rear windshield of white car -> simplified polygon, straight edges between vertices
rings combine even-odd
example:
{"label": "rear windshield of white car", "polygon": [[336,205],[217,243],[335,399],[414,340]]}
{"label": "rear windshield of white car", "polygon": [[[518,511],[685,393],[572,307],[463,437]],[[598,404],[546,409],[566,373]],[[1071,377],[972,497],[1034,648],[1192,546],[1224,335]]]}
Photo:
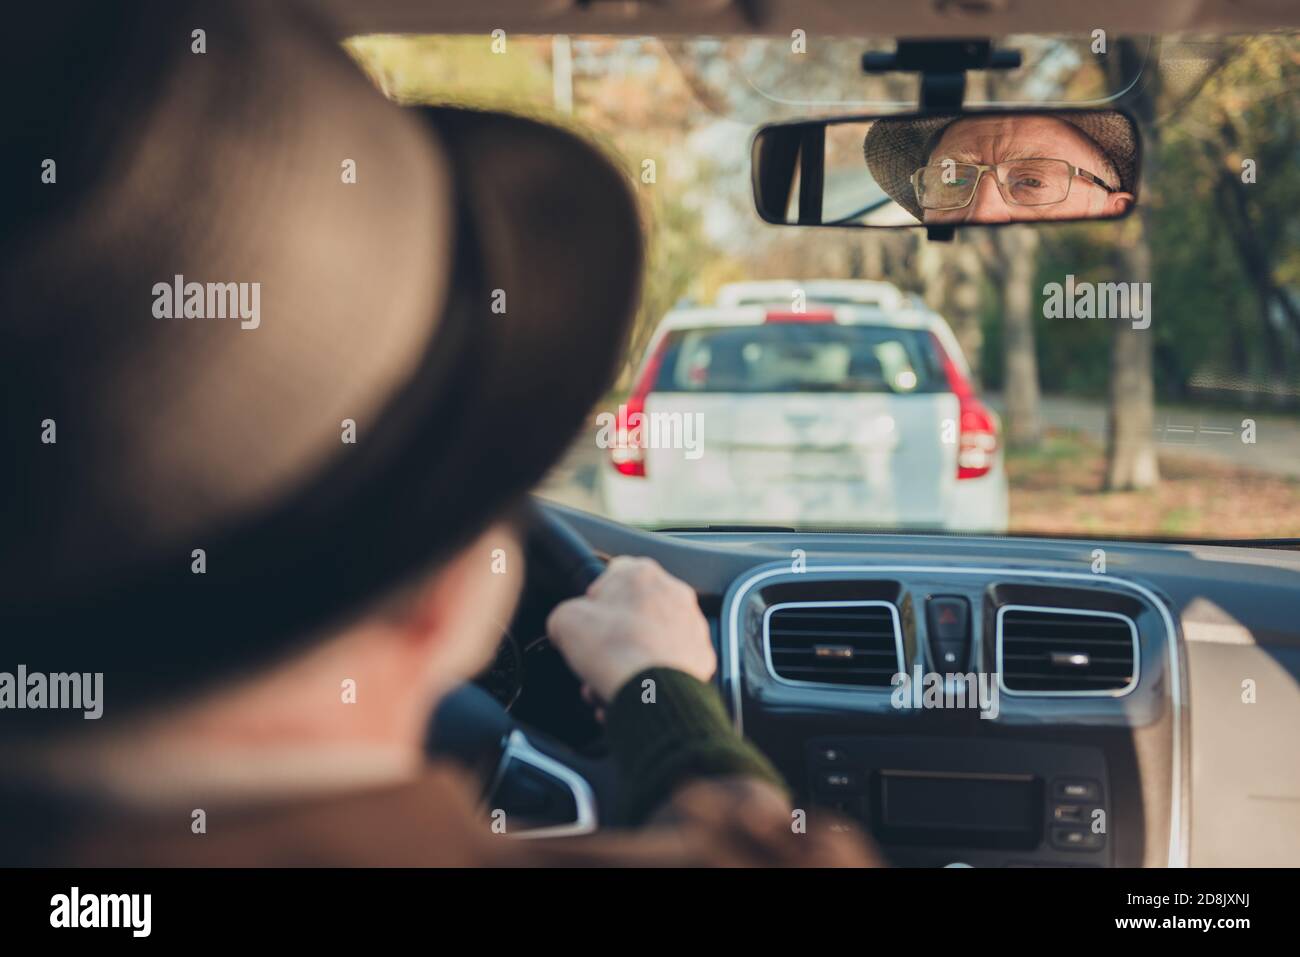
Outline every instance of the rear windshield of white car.
{"label": "rear windshield of white car", "polygon": [[933,338],[929,331],[876,326],[807,322],[778,322],[755,325],[673,330],[665,340],[653,391],[709,393],[830,392],[904,394],[945,391],[947,384]]}

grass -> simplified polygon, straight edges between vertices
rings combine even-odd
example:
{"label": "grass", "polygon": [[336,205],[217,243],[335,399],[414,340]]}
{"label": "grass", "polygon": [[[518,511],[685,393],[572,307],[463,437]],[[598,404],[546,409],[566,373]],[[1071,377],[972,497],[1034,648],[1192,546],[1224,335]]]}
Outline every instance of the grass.
{"label": "grass", "polygon": [[1049,432],[1035,449],[1009,451],[1006,462],[1010,487],[1011,533],[1066,534],[1073,532],[1102,536],[1201,538],[1268,538],[1300,536],[1300,480],[1274,476],[1201,457],[1160,451],[1161,482],[1154,490],[1103,492],[1104,451],[1096,442],[1075,432]]}

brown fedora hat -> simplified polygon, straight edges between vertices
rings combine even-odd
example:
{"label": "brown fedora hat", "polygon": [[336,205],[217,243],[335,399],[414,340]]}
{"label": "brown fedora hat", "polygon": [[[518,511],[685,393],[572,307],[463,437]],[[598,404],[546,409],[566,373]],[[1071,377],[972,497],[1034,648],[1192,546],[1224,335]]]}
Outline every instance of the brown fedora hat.
{"label": "brown fedora hat", "polygon": [[[982,114],[886,118],[875,121],[865,135],[863,146],[864,157],[871,174],[886,193],[920,221],[924,218],[911,181],[912,173],[929,162],[930,151],[944,131],[953,123],[965,118],[975,118]],[[1049,112],[1033,111],[1033,115],[1046,115],[1072,125],[1095,143],[1114,165],[1119,176],[1121,190],[1136,194],[1139,140],[1133,121],[1121,112],[1112,110],[1067,110]]]}
{"label": "brown fedora hat", "polygon": [[[48,58],[45,85],[2,135],[10,215],[0,232],[0,372],[5,463],[0,472],[0,671],[103,672],[106,714],[167,696],[284,654],[463,545],[532,487],[562,453],[613,378],[639,294],[642,237],[628,177],[576,135],[525,118],[452,108],[398,107],[376,91],[315,19],[292,6],[239,1],[217,5],[151,2],[105,11],[89,2],[29,60]],[[0,733],[15,726],[15,712],[0,712]],[[193,28],[202,28],[205,52],[195,52]]]}

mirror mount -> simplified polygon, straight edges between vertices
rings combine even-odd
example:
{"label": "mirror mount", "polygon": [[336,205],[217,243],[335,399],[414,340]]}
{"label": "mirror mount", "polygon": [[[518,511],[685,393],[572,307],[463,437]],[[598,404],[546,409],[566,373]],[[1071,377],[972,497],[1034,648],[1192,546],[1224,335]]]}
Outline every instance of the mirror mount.
{"label": "mirror mount", "polygon": [[[1004,70],[1020,68],[1022,56],[1018,50],[997,49],[989,39],[955,39],[951,40],[899,40],[893,53],[869,52],[863,54],[861,64],[864,73],[907,72],[920,72],[919,106],[921,111],[956,111],[963,106],[966,87],[966,72],[972,70]],[[953,241],[956,227],[950,225],[931,225],[926,228],[928,241]]]}
{"label": "mirror mount", "polygon": [[973,70],[1007,70],[1020,68],[1022,61],[1019,50],[997,49],[989,39],[903,40],[897,42],[895,51],[891,53],[869,52],[863,54],[861,64],[864,73],[915,72],[921,75],[919,105],[921,110],[952,111],[963,107],[966,84],[966,72]]}

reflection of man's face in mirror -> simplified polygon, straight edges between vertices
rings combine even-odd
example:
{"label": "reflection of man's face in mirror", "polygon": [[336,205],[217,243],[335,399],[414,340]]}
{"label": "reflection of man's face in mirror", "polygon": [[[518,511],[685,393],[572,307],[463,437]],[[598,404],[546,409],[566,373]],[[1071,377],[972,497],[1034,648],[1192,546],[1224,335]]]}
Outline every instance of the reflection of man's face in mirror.
{"label": "reflection of man's face in mirror", "polygon": [[1105,182],[1112,192],[1086,175],[1068,175],[1068,192],[1063,200],[1043,205],[1021,205],[1007,200],[1004,190],[1014,196],[1005,180],[1001,191],[993,170],[984,172],[968,205],[954,209],[924,209],[925,223],[995,223],[1015,221],[1110,218],[1126,213],[1134,201],[1133,193],[1119,191],[1120,181],[1115,166],[1096,143],[1070,123],[1054,117],[1026,115],[961,118],[947,127],[934,145],[928,159],[928,164],[974,164],[990,166],[1019,160],[1038,159],[1062,160]]}

